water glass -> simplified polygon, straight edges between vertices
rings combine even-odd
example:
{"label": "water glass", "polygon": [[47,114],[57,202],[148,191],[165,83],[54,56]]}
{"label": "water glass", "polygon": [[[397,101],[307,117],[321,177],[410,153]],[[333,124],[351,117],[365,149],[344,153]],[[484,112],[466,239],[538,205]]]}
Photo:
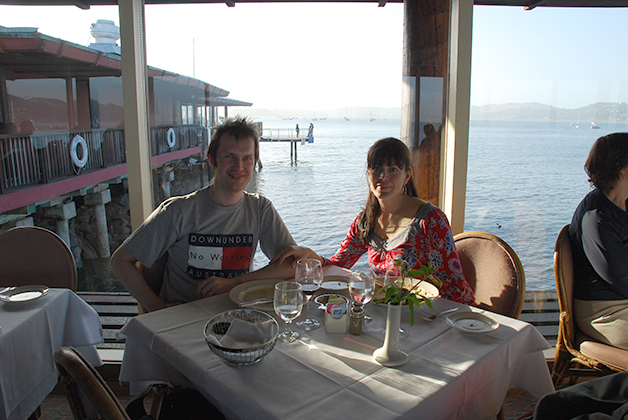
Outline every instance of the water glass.
{"label": "water glass", "polygon": [[372,300],[374,287],[374,275],[372,271],[368,270],[352,271],[349,280],[349,290],[353,300],[364,305]]}
{"label": "water glass", "polygon": [[299,339],[300,335],[296,332],[291,331],[289,325],[292,321],[300,315],[303,305],[303,299],[302,288],[300,284],[292,281],[286,281],[275,284],[274,299],[273,303],[275,312],[286,322],[286,329],[278,337],[286,342],[293,342]]}
{"label": "water glass", "polygon": [[[348,286],[349,287],[349,291],[354,301],[362,305],[365,305],[373,299],[375,277],[373,271],[369,270],[358,270],[351,273]],[[372,317],[364,313],[364,320],[366,324],[372,321]]]}
{"label": "water glass", "polygon": [[[301,286],[306,299],[306,314],[309,308],[309,303],[312,297],[320,288],[323,280],[322,267],[321,262],[317,259],[301,259],[297,261],[295,273],[295,279]],[[297,326],[307,331],[313,330],[320,327],[320,323],[319,321],[308,316],[305,320],[298,322]]]}

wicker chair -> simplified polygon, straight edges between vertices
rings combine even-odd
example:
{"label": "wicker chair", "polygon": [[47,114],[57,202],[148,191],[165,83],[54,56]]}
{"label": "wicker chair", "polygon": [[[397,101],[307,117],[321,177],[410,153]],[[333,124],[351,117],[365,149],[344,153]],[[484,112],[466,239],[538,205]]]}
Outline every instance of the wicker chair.
{"label": "wicker chair", "polygon": [[572,385],[579,376],[597,376],[610,373],[625,371],[628,366],[628,351],[599,342],[578,330],[573,315],[573,292],[574,274],[573,259],[569,234],[569,225],[565,225],[561,231],[556,242],[554,256],[554,271],[560,310],[560,316],[558,337],[555,360],[553,365],[552,378],[555,386],[560,384],[568,376]]}
{"label": "wicker chair", "polygon": [[521,313],[525,297],[525,275],[522,264],[515,252],[505,241],[494,235],[483,232],[465,232],[454,236],[455,243],[466,280],[474,291],[476,306],[496,313],[514,318],[518,318]]}
{"label": "wicker chair", "polygon": [[66,394],[74,419],[79,420],[97,419],[108,420],[130,420],[124,409],[110,388],[98,373],[83,356],[72,347],[61,347],[54,353],[54,360],[66,390]]}

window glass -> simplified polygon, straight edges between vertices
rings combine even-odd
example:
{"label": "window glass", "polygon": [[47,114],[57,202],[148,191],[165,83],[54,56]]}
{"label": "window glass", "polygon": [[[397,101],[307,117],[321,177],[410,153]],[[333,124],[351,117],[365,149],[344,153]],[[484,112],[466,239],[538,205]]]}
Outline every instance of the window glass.
{"label": "window glass", "polygon": [[583,167],[591,145],[600,136],[619,131],[626,131],[626,113],[628,98],[628,81],[625,71],[625,58],[613,40],[626,35],[627,8],[587,9],[538,7],[531,11],[525,11],[521,8],[474,6],[471,109],[465,231],[479,230],[498,235],[512,246],[523,263],[528,290],[555,290],[553,274],[553,248],[560,229],[569,222],[577,205],[590,190]]}
{"label": "window glass", "polygon": [[8,99],[11,105],[12,122],[16,124],[20,133],[30,133],[36,130],[45,131],[51,130],[68,129],[69,125],[66,91],[66,80],[60,79],[45,79],[27,79],[7,80],[6,84],[7,88]]}

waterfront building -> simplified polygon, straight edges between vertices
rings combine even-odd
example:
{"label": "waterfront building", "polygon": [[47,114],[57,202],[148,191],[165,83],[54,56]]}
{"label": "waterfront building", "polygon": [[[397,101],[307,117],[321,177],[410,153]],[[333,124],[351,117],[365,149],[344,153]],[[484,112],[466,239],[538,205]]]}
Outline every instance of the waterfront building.
{"label": "waterfront building", "polygon": [[[87,47],[43,34],[35,28],[0,28],[0,232],[19,225],[43,224],[61,236],[72,248],[78,265],[82,267],[82,258],[101,259],[104,266],[110,254],[109,235],[113,235],[113,248],[129,232],[130,226],[120,234],[117,227],[108,225],[104,204],[111,202],[111,188],[126,189],[127,163],[120,48],[116,43],[120,29],[110,21],[100,20],[91,26],[95,42]],[[150,152],[157,204],[170,196],[172,183],[188,184],[175,193],[186,193],[209,181],[209,166],[202,155],[208,144],[210,126],[221,116],[227,116],[229,106],[249,106],[253,104],[228,97],[229,91],[197,79],[148,66],[146,74],[148,83],[148,113],[150,121]],[[83,227],[69,222],[73,219],[82,220]],[[94,233],[97,240],[89,240],[87,231]],[[89,214],[81,217],[87,207]]]}

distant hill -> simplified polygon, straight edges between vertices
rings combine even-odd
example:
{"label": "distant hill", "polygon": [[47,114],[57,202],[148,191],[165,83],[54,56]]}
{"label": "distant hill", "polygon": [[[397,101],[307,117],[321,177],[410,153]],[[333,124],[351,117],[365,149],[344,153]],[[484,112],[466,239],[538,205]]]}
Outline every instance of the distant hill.
{"label": "distant hill", "polygon": [[[628,103],[618,103],[598,102],[584,107],[572,109],[560,108],[539,103],[520,103],[492,104],[481,106],[471,106],[470,115],[472,120],[522,120],[579,122],[583,124],[588,124],[592,122],[601,122],[628,121]],[[229,113],[253,117],[277,117],[289,118],[293,117],[314,118],[358,118],[401,119],[401,107],[347,107],[324,109],[266,109],[253,107],[234,107]]]}
{"label": "distant hill", "polygon": [[549,120],[579,122],[583,123],[624,121],[628,119],[628,103],[617,103],[599,102],[584,107],[572,109],[558,108],[548,105],[537,103],[521,103],[493,104],[481,106],[471,106],[471,119],[518,120]]}
{"label": "distant hill", "polygon": [[315,118],[364,118],[387,119],[401,119],[401,107],[395,107],[390,108],[384,107],[348,107],[324,109],[272,109],[274,110],[254,107],[233,107],[230,111],[230,115],[239,114],[243,116],[258,117],[279,117],[288,118],[292,117]]}

